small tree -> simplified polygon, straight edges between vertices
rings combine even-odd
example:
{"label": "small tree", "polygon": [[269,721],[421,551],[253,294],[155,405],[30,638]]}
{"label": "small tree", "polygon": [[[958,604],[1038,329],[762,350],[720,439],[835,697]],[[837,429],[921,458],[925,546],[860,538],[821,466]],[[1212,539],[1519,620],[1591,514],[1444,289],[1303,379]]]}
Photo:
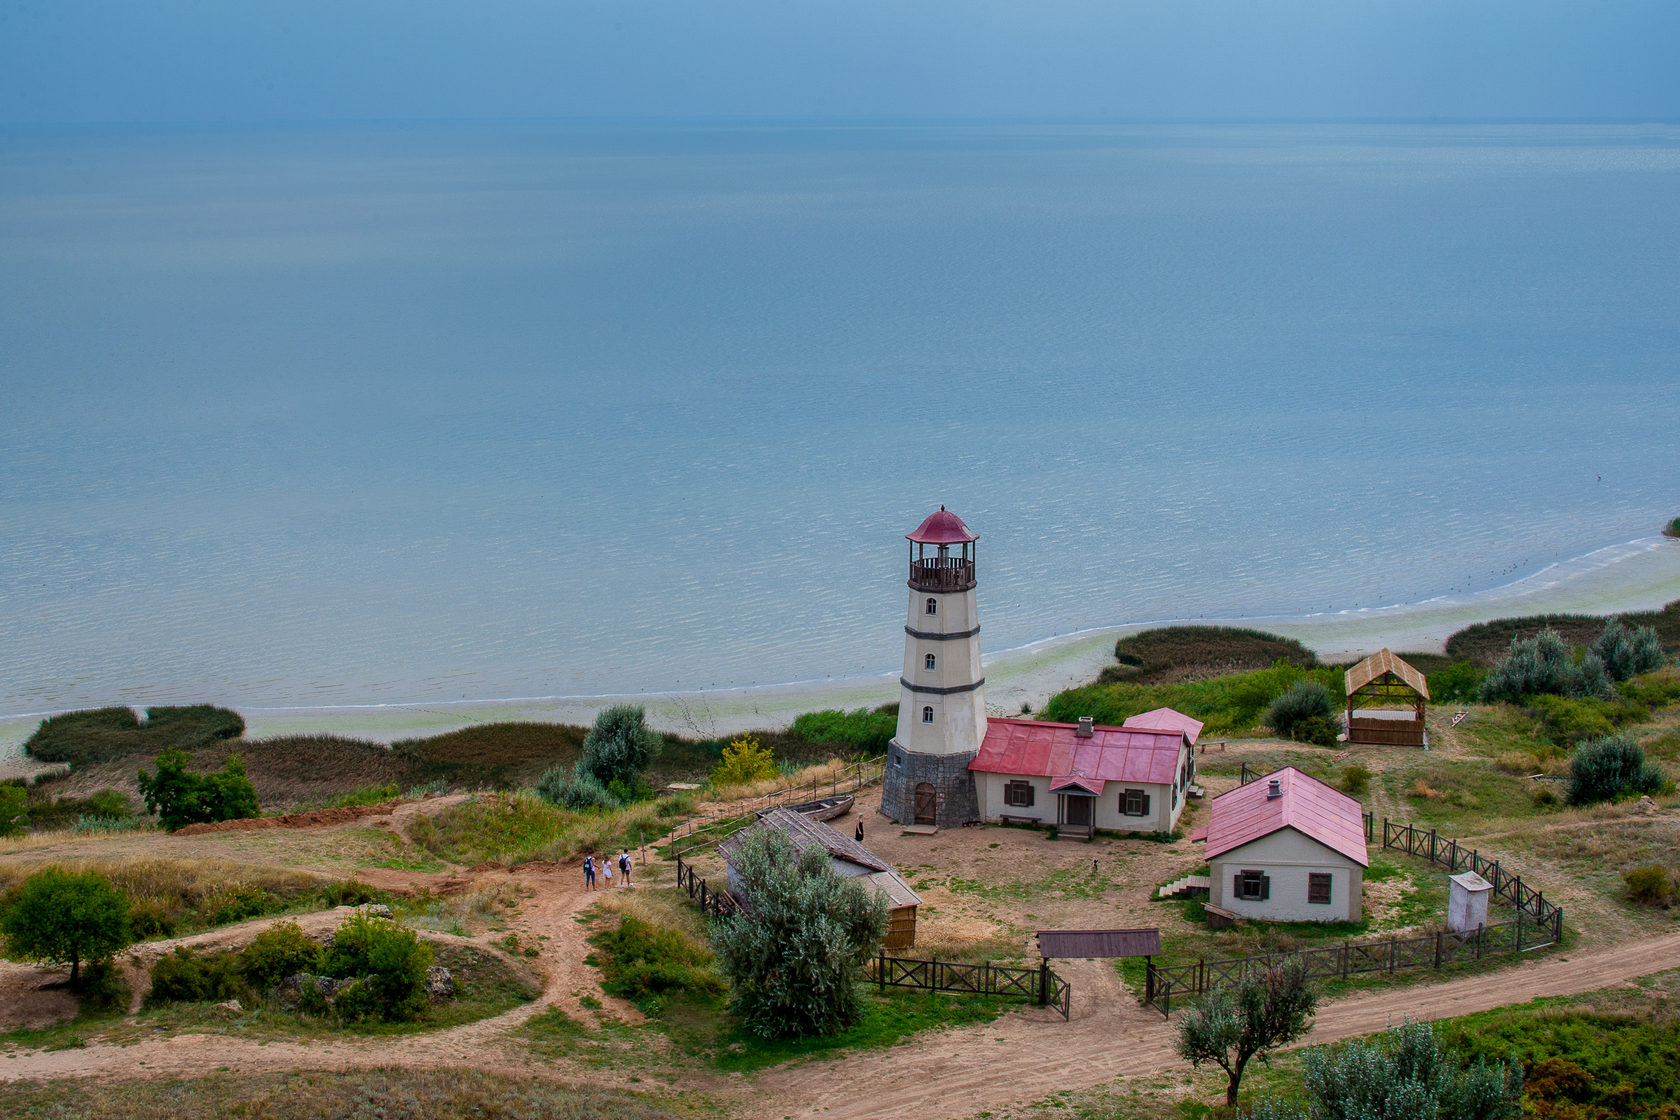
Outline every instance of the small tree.
{"label": "small tree", "polygon": [[886,906],[880,895],[832,873],[828,853],[815,846],[800,853],[780,832],[761,827],[745,835],[731,860],[752,913],[737,912],[714,921],[712,941],[722,969],[733,988],[732,1004],[750,1031],[768,1038],[834,1034],[857,1022],[863,1009],[858,989],[866,963],[876,951],[886,930]]}
{"label": "small tree", "polygon": [[1227,1105],[1234,1108],[1245,1068],[1255,1057],[1267,1062],[1271,1052],[1302,1036],[1309,1029],[1318,999],[1317,991],[1307,982],[1305,964],[1293,959],[1277,967],[1245,977],[1232,987],[1215,987],[1202,1004],[1187,1011],[1180,1022],[1177,1043],[1178,1054],[1198,1067],[1206,1061],[1220,1066],[1228,1074]]}
{"label": "small tree", "polygon": [[1572,757],[1568,785],[1568,799],[1571,805],[1586,805],[1614,799],[1630,794],[1659,792],[1666,782],[1662,771],[1648,761],[1641,746],[1625,733],[1590,740],[1577,747]]}
{"label": "small tree", "polygon": [[1569,647],[1555,630],[1545,628],[1532,638],[1513,637],[1507,654],[1483,681],[1480,691],[1481,699],[1486,702],[1519,701],[1526,697],[1541,694],[1567,695],[1577,690],[1578,676]]}
{"label": "small tree", "polygon": [[11,957],[71,966],[71,983],[79,981],[81,961],[106,961],[132,943],[128,897],[102,876],[91,873],[73,875],[54,867],[35,873],[5,896],[0,914],[0,929]]}
{"label": "small tree", "polygon": [[1337,708],[1326,686],[1317,680],[1306,679],[1297,681],[1271,702],[1263,718],[1264,724],[1282,735],[1297,737],[1297,731],[1310,731],[1315,729],[1314,720],[1327,725],[1335,718]]}
{"label": "small tree", "polygon": [[1452,1053],[1441,1048],[1433,1025],[1423,1022],[1409,1022],[1369,1042],[1357,1039],[1333,1048],[1315,1046],[1304,1054],[1304,1080],[1308,1099],[1304,1106],[1267,1098],[1259,1102],[1250,1116],[1255,1120],[1507,1120],[1521,1115],[1522,1073],[1516,1062],[1490,1065],[1482,1061],[1463,1069]]}
{"label": "small tree", "polygon": [[338,1014],[349,1020],[364,1018],[398,1021],[415,1018],[427,1005],[426,977],[433,960],[433,948],[419,941],[416,934],[390,920],[357,913],[339,926],[322,957],[324,971],[330,976],[358,981],[353,996],[340,995],[337,1005]]}
{"label": "small tree", "polygon": [[584,741],[578,769],[592,775],[605,787],[617,782],[631,789],[663,745],[661,738],[645,725],[645,711],[641,706],[622,704],[608,707],[599,713]]}
{"label": "small tree", "polygon": [[761,745],[756,736],[748,734],[730,741],[723,750],[719,764],[714,768],[711,779],[715,786],[744,785],[774,777],[777,771],[772,749]]}
{"label": "small tree", "polygon": [[190,770],[191,757],[184,751],[169,749],[160,753],[155,760],[156,776],[139,770],[138,785],[148,811],[156,813],[164,827],[173,831],[188,824],[257,817],[260,809],[256,791],[247,777],[241,755],[229,755],[222,771],[200,774]]}

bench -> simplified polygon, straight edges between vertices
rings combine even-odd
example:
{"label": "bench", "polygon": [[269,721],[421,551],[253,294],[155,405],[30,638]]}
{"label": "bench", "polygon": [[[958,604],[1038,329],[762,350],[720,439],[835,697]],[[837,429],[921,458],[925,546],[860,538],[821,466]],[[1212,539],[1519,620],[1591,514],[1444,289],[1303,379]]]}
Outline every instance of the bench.
{"label": "bench", "polygon": [[1035,825],[1043,823],[1040,818],[1033,816],[1003,813],[999,815],[999,819],[1005,823]]}

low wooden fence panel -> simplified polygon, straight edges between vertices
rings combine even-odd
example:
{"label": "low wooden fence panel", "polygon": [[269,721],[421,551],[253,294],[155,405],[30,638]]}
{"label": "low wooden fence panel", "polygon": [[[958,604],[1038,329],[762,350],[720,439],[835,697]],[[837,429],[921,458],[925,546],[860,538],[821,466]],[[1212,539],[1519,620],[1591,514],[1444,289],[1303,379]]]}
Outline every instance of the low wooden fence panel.
{"label": "low wooden fence panel", "polygon": [[685,830],[673,836],[674,851],[679,857],[702,848],[715,846],[752,823],[760,812],[775,807],[860,791],[883,780],[885,767],[885,755],[848,765],[837,772],[827,781],[814,781],[810,784],[778,790],[741,803],[737,814],[699,826],[690,819]]}
{"label": "low wooden fence panel", "polygon": [[1014,996],[1055,1008],[1066,1020],[1070,1012],[1072,986],[1046,963],[1037,968],[989,964],[971,964],[893,957],[882,954],[868,965],[868,979],[882,989],[889,986],[962,994]]}
{"label": "low wooden fence panel", "polygon": [[677,885],[709,916],[720,917],[739,909],[739,905],[728,891],[713,887],[679,856],[677,860]]}

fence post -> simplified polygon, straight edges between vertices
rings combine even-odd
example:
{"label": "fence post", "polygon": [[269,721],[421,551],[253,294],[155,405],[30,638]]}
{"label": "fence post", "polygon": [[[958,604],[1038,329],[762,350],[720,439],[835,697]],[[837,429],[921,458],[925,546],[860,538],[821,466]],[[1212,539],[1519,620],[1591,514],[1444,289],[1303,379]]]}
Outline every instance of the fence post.
{"label": "fence post", "polygon": [[1038,1005],[1042,1007],[1048,1005],[1049,991],[1049,967],[1047,958],[1041,958],[1039,980]]}
{"label": "fence post", "polygon": [[1349,977],[1351,964],[1351,941],[1344,941],[1344,945],[1342,948],[1342,978],[1345,980]]}
{"label": "fence post", "polygon": [[886,966],[886,958],[883,949],[878,953],[877,972],[878,991],[884,994]]}
{"label": "fence post", "polygon": [[1156,983],[1155,970],[1152,960],[1146,959],[1146,1003],[1155,1003],[1155,987]]}
{"label": "fence post", "polygon": [[1435,969],[1439,969],[1441,965],[1443,933],[1439,931],[1435,935],[1434,964]]}

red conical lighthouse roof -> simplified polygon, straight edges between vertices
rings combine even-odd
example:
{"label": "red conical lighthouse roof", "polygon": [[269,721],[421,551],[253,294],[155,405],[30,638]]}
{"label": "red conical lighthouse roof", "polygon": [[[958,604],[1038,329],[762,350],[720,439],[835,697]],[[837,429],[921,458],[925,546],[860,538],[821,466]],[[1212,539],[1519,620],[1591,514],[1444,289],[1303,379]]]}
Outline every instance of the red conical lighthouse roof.
{"label": "red conical lighthouse roof", "polygon": [[905,536],[912,542],[927,544],[944,545],[975,542],[979,537],[973,534],[958,516],[948,511],[942,505],[939,510],[928,517],[914,530]]}

